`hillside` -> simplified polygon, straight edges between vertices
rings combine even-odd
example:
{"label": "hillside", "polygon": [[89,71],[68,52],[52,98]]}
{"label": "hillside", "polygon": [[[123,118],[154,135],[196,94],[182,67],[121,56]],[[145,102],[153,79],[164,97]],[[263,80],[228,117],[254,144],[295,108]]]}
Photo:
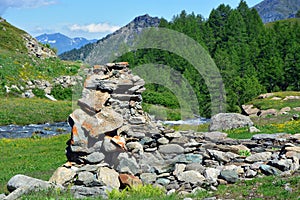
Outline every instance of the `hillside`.
{"label": "hillside", "polygon": [[261,17],[263,22],[266,23],[273,22],[279,20],[291,18],[294,18],[298,10],[300,10],[300,0],[265,0],[253,7],[258,11],[258,12]]}
{"label": "hillside", "polygon": [[[72,75],[76,74],[81,64],[79,63],[64,62],[57,58],[55,51],[47,46],[40,43],[30,35],[24,31],[12,25],[4,19],[0,17],[0,96],[7,95],[7,91],[14,95],[21,96],[25,92],[34,89],[44,89],[46,83],[47,87],[53,82],[53,80],[64,75]],[[38,84],[40,86],[36,88]]]}
{"label": "hillside", "polygon": [[82,37],[71,38],[64,35],[60,33],[56,33],[52,34],[43,34],[36,37],[36,39],[40,42],[44,44],[48,44],[53,48],[57,49],[57,53],[58,55],[64,52],[69,51],[73,49],[78,49],[83,46],[87,44],[96,42],[97,41],[96,39],[90,40],[87,39]]}
{"label": "hillside", "polygon": [[[139,34],[144,28],[151,27],[159,27],[160,19],[156,17],[152,17],[146,14],[146,15],[136,17],[135,19],[125,26],[114,32],[114,33],[110,34],[103,38],[92,44],[88,44],[79,49],[74,49],[68,52],[64,53],[58,56],[64,60],[82,60],[91,64],[95,64],[111,62],[110,58],[106,57],[100,57],[94,55],[112,55],[114,49],[119,48],[120,44],[129,42],[133,40],[135,34]],[[96,48],[97,53],[94,52]]]}

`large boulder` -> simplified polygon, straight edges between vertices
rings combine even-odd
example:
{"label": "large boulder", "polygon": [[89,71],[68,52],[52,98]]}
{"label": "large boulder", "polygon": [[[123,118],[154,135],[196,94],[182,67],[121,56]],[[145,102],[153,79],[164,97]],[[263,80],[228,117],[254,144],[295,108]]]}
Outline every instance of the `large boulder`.
{"label": "large boulder", "polygon": [[218,131],[227,130],[244,127],[247,126],[253,126],[253,123],[249,117],[236,113],[221,113],[214,115],[211,119],[210,125],[209,127],[209,131]]}

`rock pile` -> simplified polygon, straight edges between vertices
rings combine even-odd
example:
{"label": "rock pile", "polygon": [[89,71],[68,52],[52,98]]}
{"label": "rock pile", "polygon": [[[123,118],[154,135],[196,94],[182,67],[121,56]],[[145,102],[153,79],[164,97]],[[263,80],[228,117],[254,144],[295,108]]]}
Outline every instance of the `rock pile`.
{"label": "rock pile", "polygon": [[[218,185],[223,184],[234,183],[240,179],[249,179],[263,175],[291,175],[299,169],[300,149],[300,134],[291,135],[283,133],[273,134],[256,134],[251,139],[237,140],[228,138],[226,133],[216,131],[210,132],[178,131],[167,129],[161,125],[153,123],[142,109],[141,104],[141,93],[144,89],[144,81],[137,76],[132,75],[126,63],[114,63],[103,66],[95,66],[85,82],[82,97],[78,102],[81,108],[76,110],[69,116],[69,122],[72,128],[72,135],[68,143],[67,152],[68,162],[57,169],[51,178],[44,184],[38,183],[48,188],[50,183],[70,189],[75,198],[92,197],[99,196],[106,197],[106,190],[117,189],[142,184],[150,184],[165,188],[168,194],[175,192],[183,194],[192,193],[198,190],[215,190]],[[10,181],[9,187],[19,191],[25,186]],[[13,191],[10,195],[14,195]]]}

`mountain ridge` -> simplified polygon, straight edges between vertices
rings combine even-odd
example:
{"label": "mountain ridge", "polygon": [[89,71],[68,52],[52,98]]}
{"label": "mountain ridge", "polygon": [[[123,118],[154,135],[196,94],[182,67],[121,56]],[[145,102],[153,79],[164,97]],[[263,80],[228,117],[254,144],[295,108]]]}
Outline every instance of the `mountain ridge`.
{"label": "mountain ridge", "polygon": [[[95,47],[104,46],[101,51],[107,51],[112,53],[114,48],[118,48],[115,45],[122,41],[132,41],[135,34],[139,34],[144,28],[153,27],[158,27],[161,20],[157,17],[152,17],[146,14],[140,16],[136,17],[130,22],[116,31],[98,40],[97,42],[88,44],[78,49],[74,49],[68,52],[63,53],[58,56],[64,60],[79,60],[86,61],[90,64],[105,63],[109,61],[109,58],[104,56],[100,58],[98,56],[94,57],[94,55],[89,55]],[[96,55],[104,55],[104,53],[98,51]],[[105,55],[110,55],[106,52]]]}
{"label": "mountain ridge", "polygon": [[56,53],[60,54],[64,52],[69,51],[73,49],[77,49],[87,44],[96,42],[97,40],[98,39],[93,39],[89,40],[83,37],[79,37],[71,38],[65,35],[60,33],[56,33],[50,34],[45,33],[36,37],[36,39],[40,42],[44,44],[48,44],[52,47],[57,49],[59,51]]}
{"label": "mountain ridge", "polygon": [[298,10],[300,10],[300,0],[264,0],[253,7],[257,10],[264,23],[268,23],[276,21],[290,18],[294,18]]}

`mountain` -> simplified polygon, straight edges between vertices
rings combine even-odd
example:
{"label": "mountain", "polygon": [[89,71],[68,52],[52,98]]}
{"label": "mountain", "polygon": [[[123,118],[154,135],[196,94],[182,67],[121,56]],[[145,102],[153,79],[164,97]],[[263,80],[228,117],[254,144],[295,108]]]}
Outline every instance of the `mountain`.
{"label": "mountain", "polygon": [[260,3],[254,6],[254,7],[258,12],[261,17],[263,22],[267,23],[284,19],[293,18],[295,17],[295,15],[300,8],[300,0],[265,0]]}
{"label": "mountain", "polygon": [[12,25],[3,18],[0,17],[0,97],[7,96],[9,91],[11,95],[21,96],[24,92],[32,89],[35,84],[48,82],[46,83],[51,83],[56,78],[63,76],[77,74],[77,71],[80,67],[80,63],[65,62],[60,60],[57,56],[55,51],[47,45],[42,44],[35,38],[26,32]]}
{"label": "mountain", "polygon": [[89,43],[93,43],[97,41],[96,39],[90,40],[87,39],[82,37],[70,38],[60,33],[55,33],[53,34],[43,34],[39,36],[36,37],[36,39],[40,42],[44,44],[48,44],[52,47],[57,49],[59,51],[56,53],[60,54],[67,51],[74,49],[77,49]]}
{"label": "mountain", "polygon": [[[99,40],[95,43],[91,43],[84,46],[78,49],[74,49],[70,51],[60,54],[59,57],[64,60],[81,60],[85,61],[90,64],[102,63],[106,63],[111,61],[108,56],[112,54],[116,48],[120,48],[120,44],[126,43],[130,43],[134,39],[135,35],[140,33],[143,29],[151,27],[158,27],[161,20],[157,17],[152,17],[147,14],[143,15],[135,18],[128,24],[122,27],[116,31]],[[103,56],[97,56],[101,54]]]}

